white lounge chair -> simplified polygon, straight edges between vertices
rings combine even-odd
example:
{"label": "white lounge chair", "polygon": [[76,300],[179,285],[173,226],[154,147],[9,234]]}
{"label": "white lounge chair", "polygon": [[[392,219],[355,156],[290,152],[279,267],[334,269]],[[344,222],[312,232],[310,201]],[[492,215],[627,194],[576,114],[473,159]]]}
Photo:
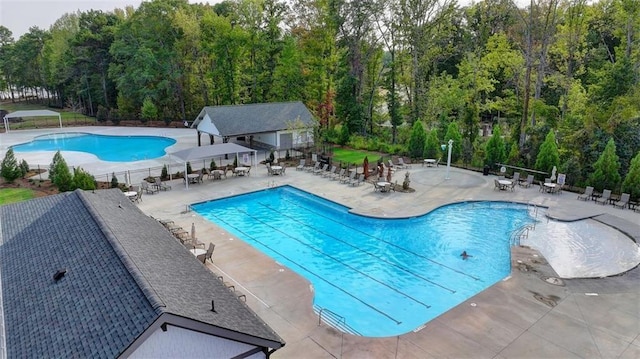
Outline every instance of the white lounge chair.
{"label": "white lounge chair", "polygon": [[296,168],[297,171],[303,170],[305,166],[306,161],[305,159],[301,159],[297,167]]}
{"label": "white lounge chair", "polygon": [[630,195],[629,193],[623,193],[620,198],[620,200],[613,203],[613,205],[617,208],[623,209],[627,206],[628,206]]}
{"label": "white lounge chair", "polygon": [[586,187],[586,188],[584,193],[577,196],[577,199],[586,201],[592,198],[594,188],[591,186]]}
{"label": "white lounge chair", "polygon": [[604,205],[608,203],[606,202],[609,202],[611,195],[611,190],[607,189],[606,188],[603,192],[601,197],[596,199],[596,203],[597,203]]}

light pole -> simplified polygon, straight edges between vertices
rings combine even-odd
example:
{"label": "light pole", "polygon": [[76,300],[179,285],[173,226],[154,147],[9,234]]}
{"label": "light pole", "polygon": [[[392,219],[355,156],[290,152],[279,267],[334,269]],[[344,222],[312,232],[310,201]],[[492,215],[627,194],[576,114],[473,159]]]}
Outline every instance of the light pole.
{"label": "light pole", "polygon": [[448,149],[447,168],[446,175],[445,179],[447,180],[451,178],[449,176],[450,170],[450,166],[452,149],[452,145],[454,141],[451,138],[448,142]]}

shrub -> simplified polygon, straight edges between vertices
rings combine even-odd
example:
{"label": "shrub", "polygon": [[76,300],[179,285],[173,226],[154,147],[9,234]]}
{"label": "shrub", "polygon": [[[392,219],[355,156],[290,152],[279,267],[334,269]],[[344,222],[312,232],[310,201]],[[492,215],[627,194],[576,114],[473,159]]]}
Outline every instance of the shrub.
{"label": "shrub", "polygon": [[217,165],[214,159],[212,159],[210,163],[210,170],[215,170],[217,169]]}
{"label": "shrub", "polygon": [[161,172],[161,180],[167,180],[168,178],[168,170],[166,165],[163,165]]}
{"label": "shrub", "polygon": [[10,183],[14,181],[15,179],[19,178],[21,174],[20,167],[19,167],[12,148],[8,149],[0,167],[0,174],[6,181]]}
{"label": "shrub", "polygon": [[629,193],[631,198],[634,200],[640,199],[640,152],[631,160],[629,171],[626,176],[622,185],[622,192]]}
{"label": "shrub", "polygon": [[118,188],[119,185],[117,177],[116,178],[115,173],[112,173],[111,184],[111,188]]}
{"label": "shrub", "polygon": [[28,163],[23,159],[20,164],[21,176],[24,177],[30,170]]}
{"label": "shrub", "polygon": [[60,156],[55,165],[54,170],[55,175],[53,176],[52,181],[61,193],[62,192],[70,191],[74,189],[74,182],[73,177],[67,165],[65,160]]}
{"label": "shrub", "polygon": [[73,181],[74,187],[78,189],[89,190],[93,190],[97,187],[95,178],[90,174],[82,169],[78,167],[74,171]]}
{"label": "shrub", "polygon": [[102,123],[106,122],[109,116],[108,109],[101,105],[99,105],[98,108],[96,115],[96,118],[98,122]]}
{"label": "shrub", "polygon": [[187,162],[186,165],[186,170],[187,174],[191,174],[192,172],[192,168],[190,162]]}

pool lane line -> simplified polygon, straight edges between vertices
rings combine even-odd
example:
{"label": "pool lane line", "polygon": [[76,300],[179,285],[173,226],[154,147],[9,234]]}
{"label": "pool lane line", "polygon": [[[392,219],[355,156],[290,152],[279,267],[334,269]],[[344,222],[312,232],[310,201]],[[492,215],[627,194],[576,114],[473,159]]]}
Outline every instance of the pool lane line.
{"label": "pool lane line", "polygon": [[[387,260],[371,252],[361,249],[354,245],[328,233],[314,227],[308,224],[293,217],[279,213],[280,216],[285,217],[310,229],[332,239],[342,243],[358,251],[377,259],[382,262],[386,263],[433,285],[441,288],[452,293],[456,293],[456,290],[447,287],[434,281],[419,274],[415,273],[407,268]],[[275,209],[268,204],[257,202],[261,205],[270,209],[270,210],[275,212]]]}
{"label": "pool lane line", "polygon": [[271,225],[257,217],[254,216],[245,211],[240,210],[236,209],[238,212],[242,213],[251,218],[267,226],[289,238],[294,240],[320,254],[333,260],[338,263],[342,264],[343,266],[351,269],[356,272],[361,274],[366,277],[370,278],[372,281],[376,282],[409,299],[429,309],[431,306],[404,292],[380,280],[373,277],[350,265],[330,255],[319,250],[313,246],[309,244],[307,244],[283,231],[274,226]]}
{"label": "pool lane line", "polygon": [[[322,217],[349,229],[356,231],[365,235],[369,237],[388,244],[404,251],[412,254],[416,256],[424,259],[430,262],[448,269],[455,272],[473,279],[477,281],[482,281],[482,279],[446,265],[442,263],[433,260],[425,256],[407,249],[392,242],[387,241],[381,238],[376,237],[369,234],[357,228],[343,224],[342,222],[339,222],[327,216],[323,215],[316,211],[313,211],[305,207],[300,205],[293,201],[283,198],[283,200],[288,202],[297,207],[301,208],[318,216]],[[352,214],[347,213],[348,216]]]}
{"label": "pool lane line", "polygon": [[[245,232],[241,229],[237,227],[225,220],[215,215],[210,213],[209,215],[213,216],[223,223],[224,223],[233,228],[243,235],[267,248],[281,256],[283,258],[303,269],[310,274],[318,278],[324,282],[335,288],[356,300],[372,310],[380,314],[399,325],[403,322],[396,319],[390,315],[368,303],[364,301],[340,287],[337,286],[323,277],[315,273],[304,266],[298,263],[280,252],[275,250],[271,247],[267,245],[263,242],[258,240],[254,237]],[[427,306],[428,309],[431,306]]]}

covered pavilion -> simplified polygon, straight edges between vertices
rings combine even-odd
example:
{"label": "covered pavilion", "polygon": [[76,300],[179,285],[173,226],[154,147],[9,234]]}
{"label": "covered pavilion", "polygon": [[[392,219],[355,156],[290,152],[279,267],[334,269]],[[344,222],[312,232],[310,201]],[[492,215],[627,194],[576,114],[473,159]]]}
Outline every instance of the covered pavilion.
{"label": "covered pavilion", "polygon": [[[170,156],[177,158],[179,161],[184,162],[184,168],[185,174],[187,169],[187,162],[202,160],[213,159],[217,157],[220,158],[225,155],[234,154],[238,163],[241,163],[239,156],[247,154],[251,167],[257,167],[257,151],[234,143],[223,143],[213,145],[194,147],[178,151],[170,154]],[[189,181],[185,181],[186,188],[188,189]],[[252,154],[253,159],[249,158]]]}
{"label": "covered pavilion", "polygon": [[59,123],[60,128],[62,128],[61,115],[57,112],[49,110],[25,110],[21,111],[18,111],[7,114],[3,118],[5,130],[7,133],[10,131],[9,124],[9,120],[13,118],[34,117],[58,117]]}

